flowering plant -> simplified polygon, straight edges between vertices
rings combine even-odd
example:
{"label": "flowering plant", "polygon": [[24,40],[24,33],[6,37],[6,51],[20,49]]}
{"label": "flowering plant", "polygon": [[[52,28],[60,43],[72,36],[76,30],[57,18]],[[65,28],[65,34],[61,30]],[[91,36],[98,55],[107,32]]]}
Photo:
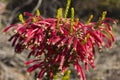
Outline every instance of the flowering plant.
{"label": "flowering plant", "polygon": [[[62,8],[58,9],[57,16],[56,18],[43,18],[38,10],[36,16],[26,12],[25,11],[24,16],[28,16],[29,17],[25,20],[24,21],[22,14],[19,15],[19,20],[20,18],[21,23],[17,23],[9,26],[4,29],[4,33],[5,32],[12,28],[15,30],[15,34],[10,37],[9,41],[12,41],[12,45],[15,49],[15,52],[20,53],[24,51],[24,49],[28,49],[31,51],[28,56],[29,59],[33,55],[33,59],[26,62],[25,64],[29,65],[32,64],[28,69],[27,71],[30,72],[34,71],[35,69],[39,68],[41,69],[38,75],[39,80],[43,80],[41,79],[46,76],[48,80],[52,80],[57,73],[60,72],[64,73],[70,65],[71,64],[74,66],[79,75],[81,80],[86,80],[86,78],[83,70],[79,62],[83,62],[85,64],[85,68],[88,72],[88,65],[89,65],[93,68],[95,68],[94,62],[95,48],[96,46],[100,51],[104,45],[105,47],[109,48],[111,46],[114,41],[114,37],[112,33],[112,28],[109,22],[109,21],[113,22],[115,21],[110,18],[105,18],[106,12],[103,12],[102,16],[99,20],[95,22],[91,22],[91,20],[93,16],[91,15],[87,22],[85,24],[81,22],[78,18],[74,18],[74,8],[71,8],[71,18],[67,18],[70,2],[70,0],[68,0],[67,6],[63,18]],[[47,75],[44,74],[47,73]],[[62,79],[65,80],[67,79]]]}

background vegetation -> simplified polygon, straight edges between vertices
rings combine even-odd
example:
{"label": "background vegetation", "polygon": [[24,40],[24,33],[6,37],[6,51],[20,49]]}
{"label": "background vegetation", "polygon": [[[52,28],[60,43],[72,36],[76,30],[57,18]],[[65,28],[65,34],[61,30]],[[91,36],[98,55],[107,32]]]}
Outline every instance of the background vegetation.
{"label": "background vegetation", "polygon": [[[7,2],[6,5],[6,11],[4,13],[5,16],[7,16],[7,20],[4,20],[11,23],[17,22],[15,21],[18,21],[18,17],[17,19],[19,13],[21,13],[25,12],[25,11],[34,13],[36,9],[39,9],[41,11],[41,15],[45,17],[55,17],[56,15],[56,10],[61,7],[64,9],[65,9],[66,0],[18,0],[20,1],[16,0],[3,0],[1,1]],[[72,7],[76,8],[75,9],[76,18],[77,17],[78,17],[83,20],[86,20],[90,14],[93,14],[94,16],[94,20],[98,19],[99,15],[100,17],[101,12],[106,11],[108,12],[107,16],[110,17],[114,18],[119,20],[120,18],[120,0],[72,0],[71,8]]]}

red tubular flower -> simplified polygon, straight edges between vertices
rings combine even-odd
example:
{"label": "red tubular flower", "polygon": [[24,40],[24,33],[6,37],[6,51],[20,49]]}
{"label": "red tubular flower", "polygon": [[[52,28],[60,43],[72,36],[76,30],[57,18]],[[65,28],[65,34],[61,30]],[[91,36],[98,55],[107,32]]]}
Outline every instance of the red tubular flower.
{"label": "red tubular flower", "polygon": [[[109,18],[102,20],[98,26],[98,22],[90,22],[90,23],[86,25],[80,21],[78,21],[75,19],[72,23],[70,18],[60,18],[58,24],[58,19],[54,18],[47,18],[45,19],[40,16],[33,16],[33,15],[29,13],[25,13],[25,15],[29,17],[24,23],[15,24],[8,27],[4,29],[4,32],[6,32],[13,27],[16,33],[10,37],[9,41],[12,41],[12,45],[15,49],[15,52],[19,52],[19,53],[23,52],[26,48],[31,50],[31,51],[28,56],[29,59],[32,55],[34,59],[31,60],[26,62],[25,64],[28,65],[33,64],[28,68],[28,72],[31,72],[38,68],[42,69],[41,70],[38,74],[38,76],[39,80],[43,80],[41,79],[45,76],[44,74],[46,73],[50,76],[51,80],[53,79],[53,75],[56,75],[58,71],[64,72],[70,64],[73,64],[76,69],[76,70],[80,76],[80,79],[82,80],[86,80],[86,78],[83,70],[79,63],[79,61],[83,62],[85,64],[85,68],[88,72],[88,65],[90,65],[92,69],[93,68],[95,67],[94,62],[95,49],[94,48],[96,45],[97,43],[98,48],[102,49],[102,46],[109,48],[115,40],[113,35],[112,32],[112,28],[108,22],[105,21],[112,21],[113,23],[113,20]],[[73,24],[71,27],[71,23]],[[59,28],[58,26],[59,24]],[[71,32],[70,30],[71,28]]]}
{"label": "red tubular flower", "polygon": [[45,68],[41,69],[41,70],[38,75],[39,80],[42,80],[43,77],[45,72],[46,72],[46,68]]}
{"label": "red tubular flower", "polygon": [[40,66],[44,63],[42,62],[37,62],[37,63],[28,68],[28,70],[26,71],[31,72],[39,67],[42,67]]}
{"label": "red tubular flower", "polygon": [[61,59],[60,62],[59,69],[62,70],[64,65],[66,54],[68,49],[66,48],[64,48],[61,54],[60,59]]}
{"label": "red tubular flower", "polygon": [[70,48],[73,40],[73,37],[70,37],[67,44],[68,44],[68,48]]}
{"label": "red tubular flower", "polygon": [[40,60],[41,59],[37,59],[35,60],[30,60],[25,62],[26,66],[27,65]]}
{"label": "red tubular flower", "polygon": [[82,68],[79,64],[77,60],[74,64],[74,66],[77,71],[79,76],[80,76],[80,80],[86,80],[86,78],[83,70],[82,69]]}
{"label": "red tubular flower", "polygon": [[75,37],[74,39],[73,46],[73,50],[77,51],[76,50],[78,41]]}
{"label": "red tubular flower", "polygon": [[14,24],[12,25],[11,25],[7,27],[2,31],[5,32],[6,32],[11,28],[17,25],[18,24]]}

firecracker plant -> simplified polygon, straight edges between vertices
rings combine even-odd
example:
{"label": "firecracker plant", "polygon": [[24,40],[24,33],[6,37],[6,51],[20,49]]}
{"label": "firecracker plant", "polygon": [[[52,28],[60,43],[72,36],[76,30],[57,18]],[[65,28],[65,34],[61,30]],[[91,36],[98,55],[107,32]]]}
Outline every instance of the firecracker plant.
{"label": "firecracker plant", "polygon": [[63,15],[63,12],[62,7],[58,9],[56,18],[43,18],[40,14],[39,10],[36,11],[36,15],[35,16],[27,12],[24,13],[24,17],[25,16],[29,17],[25,20],[22,14],[19,15],[20,23],[17,23],[9,26],[4,29],[4,33],[9,31],[7,30],[14,29],[15,33],[10,37],[9,41],[11,41],[16,53],[20,53],[27,49],[31,51],[27,57],[31,59],[29,61],[25,62],[26,65],[30,65],[30,66],[27,71],[30,72],[34,71],[35,69],[40,68],[40,73],[39,71],[38,76],[39,80],[53,80],[58,73],[63,73],[64,75],[62,79],[62,80],[66,80],[70,79],[68,77],[70,73],[70,70],[68,70],[70,65],[73,65],[78,74],[80,78],[80,80],[86,80],[86,78],[84,72],[82,68],[81,63],[84,64],[86,70],[88,71],[88,66],[92,67],[90,68],[95,68],[94,62],[95,48],[96,46],[98,50],[101,50],[103,46],[108,48],[111,47],[113,42],[115,41],[112,32],[112,28],[110,22],[113,23],[115,21],[110,18],[106,18],[106,11],[104,11],[98,21],[94,22],[92,22],[93,15],[92,14],[86,23],[81,22],[79,19],[74,17],[74,8],[71,8],[70,13],[71,11],[71,17],[67,18],[68,13],[71,0],[67,0],[67,5]]}

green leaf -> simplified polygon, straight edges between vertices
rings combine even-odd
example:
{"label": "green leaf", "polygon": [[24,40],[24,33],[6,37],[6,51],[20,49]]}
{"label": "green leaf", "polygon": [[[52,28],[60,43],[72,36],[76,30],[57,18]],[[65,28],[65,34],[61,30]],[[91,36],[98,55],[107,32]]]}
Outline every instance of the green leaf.
{"label": "green leaf", "polygon": [[62,80],[69,80],[70,76],[71,70],[66,70],[62,78]]}
{"label": "green leaf", "polygon": [[25,23],[25,21],[22,14],[19,14],[19,20],[22,22],[20,23]]}
{"label": "green leaf", "polygon": [[67,3],[64,15],[64,18],[67,18],[68,14],[68,12],[71,2],[71,0],[67,0]]}
{"label": "green leaf", "polygon": [[40,12],[37,8],[36,12],[36,16],[40,16]]}
{"label": "green leaf", "polygon": [[73,32],[74,22],[74,8],[71,8],[71,16],[70,29],[70,34],[74,33]]}

